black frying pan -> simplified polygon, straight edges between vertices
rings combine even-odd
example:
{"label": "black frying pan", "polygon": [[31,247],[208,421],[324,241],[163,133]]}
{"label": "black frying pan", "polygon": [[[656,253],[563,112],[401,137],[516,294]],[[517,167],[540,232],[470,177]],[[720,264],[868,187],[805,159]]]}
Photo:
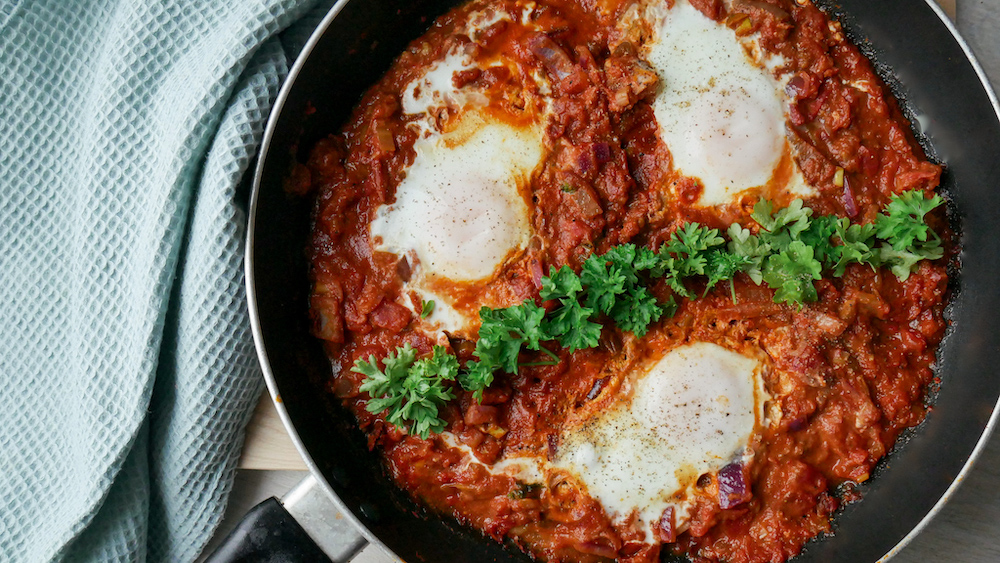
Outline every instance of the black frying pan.
{"label": "black frying pan", "polygon": [[[996,102],[981,72],[938,8],[921,0],[818,0],[819,5],[839,19],[850,37],[876,62],[877,70],[897,94],[929,156],[947,165],[942,184],[962,243],[962,271],[953,283],[952,327],[940,350],[940,391],[925,422],[907,436],[879,466],[874,477],[860,487],[864,500],[846,507],[835,519],[835,536],[810,542],[797,562],[866,562],[890,555],[923,527],[951,494],[985,442],[995,420],[1000,378],[993,372],[1000,348],[1000,292],[994,290],[1000,267],[1000,225],[992,216],[1000,207],[1000,191],[993,186],[1000,177],[1000,128]],[[310,336],[307,317],[309,285],[304,251],[309,227],[310,201],[285,194],[281,186],[294,158],[302,159],[316,140],[339,129],[363,91],[385,72],[393,58],[455,2],[446,0],[341,0],[321,24],[293,68],[268,123],[256,173],[251,209],[246,262],[249,303],[258,351],[275,405],[319,486],[351,518],[365,528],[364,535],[408,561],[449,562],[530,561],[520,550],[493,542],[476,531],[428,513],[392,484],[351,416],[322,390],[331,368],[319,343]]]}

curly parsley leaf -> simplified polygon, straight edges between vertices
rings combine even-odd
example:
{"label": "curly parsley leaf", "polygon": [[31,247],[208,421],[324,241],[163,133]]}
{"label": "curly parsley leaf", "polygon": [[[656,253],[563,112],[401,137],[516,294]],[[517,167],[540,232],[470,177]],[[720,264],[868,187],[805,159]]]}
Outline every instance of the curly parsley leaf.
{"label": "curly parsley leaf", "polygon": [[772,202],[766,199],[760,199],[755,205],[751,214],[751,218],[759,224],[761,228],[767,231],[772,231],[776,230],[776,223],[773,214],[774,207]]}
{"label": "curly parsley leaf", "polygon": [[628,266],[614,261],[609,261],[606,256],[591,255],[583,264],[580,276],[581,283],[587,286],[586,299],[587,307],[603,313],[610,313],[620,296],[626,293],[627,287],[631,285],[628,274],[632,273]]}
{"label": "curly parsley leaf", "polygon": [[548,276],[541,279],[542,287],[540,291],[540,296],[543,301],[569,299],[575,299],[577,295],[583,288],[580,278],[575,272],[567,266],[564,265],[558,269],[552,267]]}
{"label": "curly parsley leaf", "polygon": [[374,414],[386,412],[386,421],[403,428],[408,424],[410,433],[425,438],[432,432],[441,432],[445,427],[445,422],[439,416],[439,408],[455,397],[448,382],[455,379],[458,374],[459,366],[456,357],[446,352],[443,347],[435,346],[431,357],[415,360],[416,351],[408,343],[386,356],[382,361],[383,369],[378,368],[376,359],[371,355],[367,361],[360,359],[356,361],[351,371],[367,376],[360,387],[360,391],[368,393],[371,397],[365,409]]}
{"label": "curly parsley leaf", "polygon": [[835,277],[842,277],[848,265],[855,263],[863,264],[867,263],[875,267],[881,262],[874,248],[874,237],[875,227],[871,224],[852,224],[845,218],[841,218],[836,222],[834,235],[841,243],[833,246],[828,258],[828,265]]}
{"label": "curly parsley leaf", "polygon": [[480,402],[482,401],[483,391],[493,383],[496,365],[492,364],[485,360],[480,360],[466,363],[465,370],[459,373],[458,380],[460,385],[467,391],[472,391],[475,399]]}
{"label": "curly parsley leaf", "polygon": [[552,312],[551,317],[544,321],[543,328],[547,334],[558,342],[572,353],[577,350],[598,346],[602,326],[589,318],[595,311],[582,305],[575,299],[564,298],[561,305]]}
{"label": "curly parsley leaf", "polygon": [[813,249],[798,239],[790,242],[786,249],[767,258],[763,272],[763,278],[770,288],[776,290],[774,300],[779,303],[783,302],[796,305],[801,308],[804,303],[816,301],[818,297],[812,280],[821,279],[822,264],[814,258]]}
{"label": "curly parsley leaf", "polygon": [[658,264],[651,268],[654,275],[661,276],[670,288],[678,295],[691,299],[695,298],[684,283],[684,279],[697,275],[704,275],[707,262],[706,251],[724,245],[726,241],[719,235],[719,231],[690,221],[672,233],[670,239],[660,247],[658,254]]}
{"label": "curly parsley leaf", "polygon": [[[618,270],[625,279],[626,287],[634,285],[640,282],[639,276],[641,272],[655,268],[658,263],[658,259],[656,253],[646,247],[638,247],[633,244],[624,244],[613,247],[606,253],[600,256],[592,255],[586,262],[594,260],[608,265],[608,268]],[[584,277],[582,271],[581,278],[585,286],[588,284],[588,278]]]}
{"label": "curly parsley leaf", "polygon": [[650,324],[659,320],[665,312],[665,308],[660,305],[655,297],[644,287],[633,287],[624,298],[618,300],[615,306],[609,313],[612,319],[620,329],[631,332],[640,338],[647,333]]}
{"label": "curly parsley leaf", "polygon": [[912,190],[891,196],[890,202],[885,209],[885,213],[877,216],[875,222],[875,233],[877,237],[890,242],[893,249],[897,251],[908,251],[929,240],[929,235],[933,233],[925,221],[925,215],[943,203],[943,199],[936,194],[930,198],[926,198],[921,190]]}
{"label": "curly parsley leaf", "polygon": [[474,354],[478,359],[467,364],[466,371],[458,375],[458,381],[465,390],[474,392],[475,399],[482,401],[482,391],[494,381],[494,371],[501,369],[509,373],[517,373],[522,347],[531,350],[542,350],[540,342],[549,338],[541,325],[546,311],[532,301],[526,301],[518,305],[501,309],[480,308],[481,324]]}
{"label": "curly parsley leaf", "polygon": [[921,260],[935,260],[941,258],[944,253],[940,240],[935,233],[931,240],[919,245],[909,247],[902,251],[897,250],[889,243],[884,243],[879,249],[879,258],[882,264],[890,267],[891,272],[899,279],[905,281],[912,272],[916,270]]}
{"label": "curly parsley leaf", "polygon": [[[614,262],[623,264],[631,261],[632,268],[636,273],[653,269],[657,265],[658,261],[656,253],[650,249],[645,247],[637,247],[634,245],[630,244],[613,247],[606,255]],[[626,252],[626,247],[635,249],[634,256],[630,250]]]}
{"label": "curly parsley leaf", "polygon": [[831,239],[836,231],[836,226],[839,218],[829,215],[816,217],[810,220],[807,228],[799,233],[798,239],[814,249],[814,257],[823,264],[828,266],[833,262],[833,258],[835,251],[835,246]]}
{"label": "curly parsley leaf", "polygon": [[724,239],[720,236],[718,230],[701,225],[697,223],[687,223],[672,234],[672,250],[679,255],[684,254],[690,256],[695,256],[705,251],[725,243]]}
{"label": "curly parsley leaf", "polygon": [[683,225],[671,234],[670,238],[660,249],[661,264],[667,264],[670,271],[674,273],[676,277],[689,277],[695,275],[703,275],[706,262],[705,251],[725,244],[717,229],[712,229],[695,222],[690,222]]}
{"label": "curly parsley leaf", "polygon": [[480,316],[481,324],[475,354],[481,361],[485,361],[510,373],[517,373],[518,358],[522,345],[531,350],[539,350],[540,341],[547,339],[541,325],[546,311],[530,300],[518,305],[501,309],[480,308]]}
{"label": "curly parsley leaf", "polygon": [[874,223],[875,236],[886,241],[878,249],[877,258],[884,265],[889,266],[891,270],[899,279],[904,280],[917,268],[920,261],[926,259],[934,260],[943,257],[943,250],[939,236],[926,224],[925,215],[943,203],[943,199],[936,194],[930,198],[926,198],[921,190],[911,190],[891,197],[884,214],[879,214]]}
{"label": "curly parsley leaf", "polygon": [[639,336],[646,334],[649,324],[659,319],[663,312],[656,299],[642,284],[639,273],[655,268],[659,262],[656,254],[649,249],[631,244],[615,246],[603,255],[592,255],[584,263],[580,276],[585,289],[587,307],[610,316],[617,326],[623,330],[629,331]]}
{"label": "curly parsley leaf", "polygon": [[746,264],[742,269],[755,284],[760,285],[763,280],[762,274],[763,262],[771,251],[770,245],[762,241],[748,229],[735,223],[726,231],[730,238],[728,248],[730,252],[744,258]]}
{"label": "curly parsley leaf", "polygon": [[[365,380],[360,387],[361,392],[367,392],[374,400],[368,404],[369,412],[377,413],[391,406],[401,403],[403,398],[398,392],[402,388],[402,384],[415,360],[416,351],[408,344],[388,354],[383,361],[383,369],[378,369],[376,357],[372,356],[366,361],[362,359],[357,360],[351,371],[367,376]],[[386,406],[373,407],[372,402]]]}
{"label": "curly parsley leaf", "polygon": [[572,354],[575,350],[597,346],[602,326],[589,318],[594,314],[594,309],[584,306],[579,302],[578,296],[583,289],[581,278],[565,265],[559,269],[551,268],[549,277],[542,277],[541,299],[546,300],[558,300],[560,304],[543,323],[542,328],[548,338],[557,340],[562,346],[568,348]]}
{"label": "curly parsley leaf", "polygon": [[666,284],[670,287],[673,292],[682,297],[690,299],[695,298],[694,294],[689,291],[683,281],[686,276],[683,273],[683,266],[678,259],[669,256],[662,257],[656,270],[657,274],[662,277]]}
{"label": "curly parsley leaf", "polygon": [[[732,281],[737,273],[745,270],[753,265],[753,261],[749,257],[739,254],[716,249],[711,252],[707,255],[705,273],[708,278],[703,298],[718,282],[727,280]],[[735,286],[731,283],[730,287],[733,301],[736,302]]]}
{"label": "curly parsley leaf", "polygon": [[772,215],[773,206],[770,201],[762,199],[755,206],[751,217],[761,226],[762,230],[758,236],[778,253],[786,250],[792,241],[799,240],[801,234],[809,228],[811,221],[812,210],[804,205],[802,199],[795,199],[785,208]]}

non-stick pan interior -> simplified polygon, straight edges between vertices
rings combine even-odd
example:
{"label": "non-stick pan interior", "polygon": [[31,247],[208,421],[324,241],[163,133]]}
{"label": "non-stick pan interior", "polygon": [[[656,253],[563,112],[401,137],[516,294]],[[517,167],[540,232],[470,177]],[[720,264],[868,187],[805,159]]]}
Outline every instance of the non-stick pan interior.
{"label": "non-stick pan interior", "polygon": [[[919,0],[843,0],[819,2],[827,11],[840,17],[849,35],[877,59],[879,72],[897,89],[906,111],[919,122],[920,139],[929,144],[929,153],[948,167],[943,181],[962,236],[962,271],[951,310],[952,330],[941,349],[939,372],[942,386],[927,420],[882,463],[875,477],[860,487],[865,500],[848,506],[835,520],[836,535],[810,543],[797,561],[849,562],[874,561],[886,554],[929,514],[965,467],[988,426],[1000,392],[1000,379],[992,374],[1000,332],[1000,293],[992,290],[1000,263],[993,241],[1000,240],[1000,222],[994,224],[991,214],[1000,208],[1000,193],[992,184],[1000,175],[1000,161],[994,154],[1000,143],[1000,127],[991,99],[961,47],[930,7]],[[309,225],[310,201],[284,193],[283,181],[294,158],[302,159],[314,142],[341,127],[363,91],[385,72],[393,58],[455,2],[443,0],[351,0],[334,19],[286,85],[287,94],[270,123],[258,172],[250,246],[251,296],[268,371],[303,445],[335,492],[367,528],[405,561],[454,562],[529,561],[519,550],[502,546],[451,520],[430,516],[389,481],[351,417],[323,390],[331,366],[308,330],[308,278],[304,251]]]}

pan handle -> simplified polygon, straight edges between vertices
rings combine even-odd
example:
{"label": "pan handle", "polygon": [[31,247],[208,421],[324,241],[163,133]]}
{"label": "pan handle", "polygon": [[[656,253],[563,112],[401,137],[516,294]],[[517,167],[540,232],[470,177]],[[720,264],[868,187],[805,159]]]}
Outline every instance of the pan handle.
{"label": "pan handle", "polygon": [[272,496],[250,510],[213,553],[206,558],[204,563],[242,563],[315,562],[348,563],[369,543],[352,522],[341,514],[314,476],[310,474],[280,500]]}

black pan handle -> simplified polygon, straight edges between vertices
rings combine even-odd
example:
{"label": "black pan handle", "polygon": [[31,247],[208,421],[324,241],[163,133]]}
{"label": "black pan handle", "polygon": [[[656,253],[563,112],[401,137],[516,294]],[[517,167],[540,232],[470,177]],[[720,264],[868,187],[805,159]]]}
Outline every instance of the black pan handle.
{"label": "black pan handle", "polygon": [[271,497],[251,509],[217,548],[215,552],[206,559],[204,563],[252,563],[306,562],[331,563],[330,559],[316,544],[281,504],[276,497]]}
{"label": "black pan handle", "polygon": [[289,492],[282,501],[272,497],[262,502],[249,511],[236,527],[203,563],[347,563],[368,543],[352,522],[338,511],[332,500],[311,474]]}

